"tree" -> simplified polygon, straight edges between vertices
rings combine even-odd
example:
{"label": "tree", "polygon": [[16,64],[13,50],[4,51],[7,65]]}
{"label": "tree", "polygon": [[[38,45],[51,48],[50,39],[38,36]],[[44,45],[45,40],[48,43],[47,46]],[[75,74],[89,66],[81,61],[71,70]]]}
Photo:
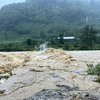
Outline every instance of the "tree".
{"label": "tree", "polygon": [[70,48],[70,47],[69,43],[65,43],[64,46],[64,50],[69,50]]}
{"label": "tree", "polygon": [[97,32],[92,28],[94,27],[90,27],[88,24],[85,28],[83,28],[80,38],[81,42],[81,49],[92,49],[94,43],[96,39],[96,34]]}
{"label": "tree", "polygon": [[59,43],[64,44],[64,39],[63,38],[64,36],[61,32],[59,35]]}
{"label": "tree", "polygon": [[40,31],[40,37],[41,39],[45,39],[46,37],[44,32],[42,31]]}
{"label": "tree", "polygon": [[26,39],[26,45],[31,45],[32,43],[32,39],[28,38],[30,39]]}

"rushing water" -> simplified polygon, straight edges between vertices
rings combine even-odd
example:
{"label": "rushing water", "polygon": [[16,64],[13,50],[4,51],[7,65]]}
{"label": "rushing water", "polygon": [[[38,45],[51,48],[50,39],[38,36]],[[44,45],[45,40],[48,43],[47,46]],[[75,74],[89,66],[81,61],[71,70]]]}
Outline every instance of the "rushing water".
{"label": "rushing water", "polygon": [[48,42],[46,42],[42,44],[41,43],[38,49],[40,51],[41,51],[47,48],[47,46]]}

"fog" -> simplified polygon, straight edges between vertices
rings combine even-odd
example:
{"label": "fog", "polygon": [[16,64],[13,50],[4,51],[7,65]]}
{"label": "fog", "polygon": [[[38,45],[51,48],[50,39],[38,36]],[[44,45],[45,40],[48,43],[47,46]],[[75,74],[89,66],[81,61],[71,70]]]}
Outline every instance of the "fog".
{"label": "fog", "polygon": [[[0,0],[0,8],[4,6],[5,5],[13,3],[22,2],[26,1],[24,0]],[[90,0],[80,0],[78,1],[83,1],[87,2],[92,1]],[[92,0],[93,1],[100,1],[100,0]]]}
{"label": "fog", "polygon": [[0,0],[0,8],[4,6],[5,5],[13,3],[22,2],[26,1],[24,0]]}

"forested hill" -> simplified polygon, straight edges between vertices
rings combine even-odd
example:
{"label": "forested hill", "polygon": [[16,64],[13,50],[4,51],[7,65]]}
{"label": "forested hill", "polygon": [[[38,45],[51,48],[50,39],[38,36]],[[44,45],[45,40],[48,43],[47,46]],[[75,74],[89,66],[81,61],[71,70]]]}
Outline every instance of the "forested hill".
{"label": "forested hill", "polygon": [[0,13],[0,40],[16,40],[28,37],[37,38],[48,38],[53,36],[57,36],[58,33],[61,32],[65,33],[66,36],[70,36],[77,33],[85,24],[87,18],[89,24],[95,26],[98,30],[99,32],[100,18],[100,8],[99,10],[100,4],[100,0],[26,0],[26,2],[22,3],[18,3],[7,5],[1,8]]}

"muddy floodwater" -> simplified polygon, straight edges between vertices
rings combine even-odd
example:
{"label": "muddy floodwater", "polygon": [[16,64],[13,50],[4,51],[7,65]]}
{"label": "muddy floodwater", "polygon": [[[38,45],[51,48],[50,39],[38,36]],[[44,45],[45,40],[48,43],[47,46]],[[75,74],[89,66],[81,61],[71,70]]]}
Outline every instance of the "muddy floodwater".
{"label": "muddy floodwater", "polygon": [[51,49],[46,49],[42,51],[22,52],[1,52],[0,55],[0,100],[100,100],[100,83],[95,82],[93,81],[97,76],[88,75],[87,72],[87,64],[96,64],[100,63],[100,51],[68,51],[58,50],[50,48]]}

